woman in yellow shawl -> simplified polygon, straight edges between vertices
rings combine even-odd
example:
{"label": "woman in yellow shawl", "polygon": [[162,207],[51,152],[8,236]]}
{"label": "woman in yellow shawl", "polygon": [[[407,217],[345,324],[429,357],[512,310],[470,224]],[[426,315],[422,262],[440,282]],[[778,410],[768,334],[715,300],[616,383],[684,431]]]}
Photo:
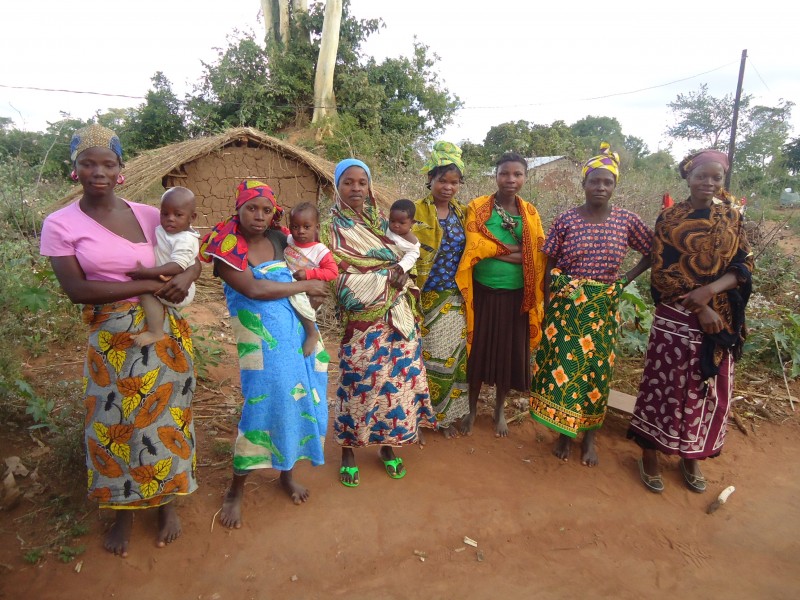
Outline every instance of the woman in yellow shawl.
{"label": "woman in yellow shawl", "polygon": [[455,282],[455,276],[465,245],[465,221],[466,207],[455,198],[463,179],[464,167],[460,147],[448,142],[438,141],[422,171],[427,174],[429,194],[425,198],[417,200],[414,232],[420,242],[420,257],[417,263],[417,285],[421,291],[423,360],[426,366],[432,407],[436,415],[438,425],[447,439],[455,436],[457,431],[454,423],[469,413],[467,376],[466,327],[465,309],[462,296]]}
{"label": "woman in yellow shawl", "polygon": [[517,153],[505,153],[496,164],[497,192],[474,199],[467,207],[466,228],[466,246],[455,278],[466,305],[469,399],[470,414],[461,421],[461,433],[471,434],[477,410],[477,398],[483,383],[496,387],[495,436],[503,437],[509,434],[503,411],[505,398],[509,390],[528,391],[530,384],[530,354],[540,341],[543,312],[543,285],[546,257],[541,250],[545,238],[539,215],[535,207],[518,196],[527,175],[527,161]]}

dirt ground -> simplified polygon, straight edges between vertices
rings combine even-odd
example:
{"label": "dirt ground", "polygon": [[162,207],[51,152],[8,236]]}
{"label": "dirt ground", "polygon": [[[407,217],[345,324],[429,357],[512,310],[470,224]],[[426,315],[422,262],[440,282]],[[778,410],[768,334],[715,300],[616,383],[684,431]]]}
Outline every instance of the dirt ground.
{"label": "dirt ground", "polygon": [[[645,491],[636,468],[637,447],[625,438],[626,416],[611,413],[599,437],[600,466],[589,470],[576,459],[561,463],[549,453],[556,435],[525,417],[515,422],[507,439],[495,439],[489,414],[479,416],[474,436],[448,440],[428,432],[426,446],[402,449],[409,474],[398,482],[387,477],[374,448],[357,451],[362,483],[354,490],[338,484],[338,445],[328,441],[325,466],[298,465],[294,473],[313,493],[306,505],[294,506],[280,488],[274,470],[255,473],[246,486],[243,529],[228,531],[215,518],[230,476],[229,446],[235,434],[238,374],[234,359],[227,356],[198,390],[195,401],[200,490],[180,501],[183,537],[164,549],[155,548],[155,511],[137,514],[128,559],[117,558],[104,551],[101,538],[113,515],[92,510],[84,520],[90,530],[78,540],[87,551],[65,565],[51,552],[33,566],[22,559],[32,539],[46,539],[48,523],[39,499],[24,500],[10,512],[0,512],[0,599],[147,598],[214,600],[317,598],[565,598],[797,598],[800,583],[800,418],[791,415],[781,423],[747,420],[748,436],[731,424],[723,455],[704,464],[710,491],[702,496],[685,489],[676,458],[662,460],[666,489],[662,496]],[[39,446],[20,432],[0,441],[0,459],[15,454],[30,466]],[[216,327],[223,316],[221,303],[197,303],[192,310],[194,322]],[[707,506],[728,484],[737,487],[727,504],[709,516]],[[61,359],[62,367],[51,377],[79,378],[81,365]],[[51,483],[55,491],[84,486],[82,481]],[[477,548],[464,544],[465,535],[477,542]]]}

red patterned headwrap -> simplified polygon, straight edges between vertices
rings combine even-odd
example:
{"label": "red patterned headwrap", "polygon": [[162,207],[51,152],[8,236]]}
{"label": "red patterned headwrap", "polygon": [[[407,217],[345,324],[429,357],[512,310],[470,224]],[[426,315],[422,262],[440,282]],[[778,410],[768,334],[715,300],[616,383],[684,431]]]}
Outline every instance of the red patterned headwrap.
{"label": "red patterned headwrap", "polygon": [[239,271],[244,271],[248,266],[247,254],[248,250],[247,242],[240,233],[238,211],[247,202],[258,197],[264,197],[270,200],[275,209],[270,228],[288,233],[285,227],[281,227],[281,220],[284,210],[278,205],[274,192],[267,184],[253,180],[244,180],[237,188],[237,194],[235,206],[237,213],[214,226],[210,232],[201,240],[199,258],[206,262],[212,262],[213,258],[218,258]]}

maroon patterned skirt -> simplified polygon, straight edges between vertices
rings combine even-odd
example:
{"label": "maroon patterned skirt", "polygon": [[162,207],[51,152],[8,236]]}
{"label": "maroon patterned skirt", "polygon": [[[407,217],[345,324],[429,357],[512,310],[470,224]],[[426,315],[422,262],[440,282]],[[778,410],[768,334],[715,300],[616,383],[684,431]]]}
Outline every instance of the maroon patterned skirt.
{"label": "maroon patterned skirt", "polygon": [[733,386],[734,364],[729,351],[725,351],[717,376],[704,380],[700,373],[700,351],[703,335],[696,316],[687,312],[678,305],[659,304],[655,312],[646,355],[645,366],[628,435],[642,447],[689,459],[700,459],[716,456],[720,453],[724,442]]}

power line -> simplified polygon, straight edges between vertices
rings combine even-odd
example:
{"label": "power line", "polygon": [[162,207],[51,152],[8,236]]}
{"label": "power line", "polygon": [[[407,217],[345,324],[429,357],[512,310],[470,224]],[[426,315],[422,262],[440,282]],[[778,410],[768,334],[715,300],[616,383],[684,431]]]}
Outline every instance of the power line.
{"label": "power line", "polygon": [[78,94],[96,95],[101,96],[126,98],[135,99],[145,99],[145,96],[137,96],[89,91],[83,91],[63,89],[57,89],[37,87],[27,86],[17,86],[0,84],[0,88],[27,90],[50,92],[58,92]]}
{"label": "power line", "polygon": [[[557,100],[546,102],[540,102],[508,105],[486,106],[462,106],[460,110],[474,110],[518,108],[598,100],[634,94],[664,87],[699,77],[725,68],[735,63],[730,62],[715,68],[699,73],[664,83],[628,91],[617,92],[605,95],[567,100]],[[144,100],[147,96],[139,96],[91,91],[59,89],[29,86],[19,86],[0,84],[0,88],[64,93],[81,94]],[[373,110],[368,108],[337,106],[338,110],[352,111],[357,110]],[[276,108],[297,108],[297,104],[286,104],[284,105],[272,105]],[[310,110],[318,108],[312,105],[302,107]],[[187,102],[175,99],[177,103],[186,106]],[[223,104],[242,104],[226,102]]]}
{"label": "power line", "polygon": [[769,92],[771,92],[771,91],[769,87],[766,83],[753,62],[750,59],[749,66],[751,66],[762,83]]}

